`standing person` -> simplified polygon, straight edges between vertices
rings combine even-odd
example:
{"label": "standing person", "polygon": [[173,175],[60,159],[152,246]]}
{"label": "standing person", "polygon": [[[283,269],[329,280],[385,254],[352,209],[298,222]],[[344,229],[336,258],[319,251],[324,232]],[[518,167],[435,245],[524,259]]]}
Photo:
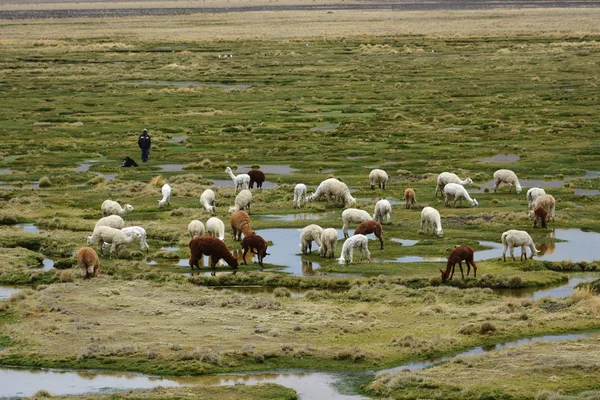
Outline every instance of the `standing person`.
{"label": "standing person", "polygon": [[143,129],[143,133],[139,136],[138,141],[138,145],[141,150],[141,158],[144,163],[148,161],[149,154],[151,146],[151,139],[148,133],[147,129]]}

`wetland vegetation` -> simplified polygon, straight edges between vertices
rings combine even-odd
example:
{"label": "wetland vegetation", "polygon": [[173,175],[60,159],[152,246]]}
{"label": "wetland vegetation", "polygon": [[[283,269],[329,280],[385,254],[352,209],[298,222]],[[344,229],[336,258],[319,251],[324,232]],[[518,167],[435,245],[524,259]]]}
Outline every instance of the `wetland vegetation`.
{"label": "wetland vegetation", "polygon": [[[455,15],[456,33],[442,34],[437,13],[429,23],[420,13],[392,13],[393,20],[403,14],[414,31],[383,32],[362,13],[336,12],[325,26],[321,14],[289,12],[276,17],[307,33],[307,26],[318,26],[313,34],[295,35],[265,28],[254,38],[244,32],[235,37],[234,22],[252,30],[266,14],[239,14],[109,19],[96,31],[91,20],[0,21],[0,85],[4,95],[0,118],[0,284],[0,364],[5,366],[139,372],[165,377],[267,371],[337,371],[348,375],[346,394],[405,399],[554,398],[589,395],[600,389],[596,378],[599,349],[596,335],[553,344],[538,342],[482,354],[461,356],[424,370],[391,372],[376,376],[372,372],[524,337],[583,332],[600,329],[600,301],[596,281],[565,296],[514,296],[496,289],[542,289],[568,283],[570,272],[587,271],[586,283],[598,269],[597,242],[600,230],[599,176],[600,122],[597,117],[600,51],[596,9],[565,12],[484,11]],[[226,223],[226,243],[232,251],[241,248],[231,237],[227,210],[236,197],[224,168],[239,172],[264,165],[268,185],[253,191],[252,228],[271,242],[264,271],[253,261],[232,276],[230,268],[217,267],[218,274],[190,273],[187,225],[193,219],[207,220],[211,216],[200,207],[199,196],[209,186],[217,193],[217,216]],[[341,229],[341,207],[322,201],[292,208],[293,187],[302,181],[310,191],[329,175],[346,182],[361,208],[372,213],[376,197],[394,202],[391,222],[384,224],[384,251],[371,239],[372,262],[344,265],[314,253],[300,256],[299,230],[310,223]],[[142,225],[148,233],[149,254],[132,244],[115,256],[101,255],[101,276],[85,281],[72,256],[91,233],[105,198],[132,204],[136,210],[124,217],[126,225]],[[147,398],[293,399],[299,393],[282,382],[216,387],[201,385],[156,389],[121,396]],[[525,182],[535,182],[556,198],[555,232],[532,228],[525,195],[483,189],[495,170],[509,167]],[[448,208],[434,196],[436,176],[444,170],[471,177],[479,207]],[[474,247],[478,276],[441,283],[439,268],[455,244]],[[542,254],[527,261],[501,261],[500,236],[507,229],[528,230]],[[440,210],[444,235],[440,238],[419,231],[420,209],[428,205]],[[136,168],[120,168],[126,155],[140,161],[136,138],[145,127],[153,138],[150,160]],[[386,190],[370,190],[368,170],[379,166],[391,176]],[[167,181],[173,189],[170,207],[157,208],[161,185]],[[403,192],[414,187],[419,207],[404,209]],[[265,290],[237,291],[230,286],[269,287]],[[502,22],[486,35],[483,28],[495,19]],[[563,22],[548,29],[547,20]],[[198,36],[199,25],[211,34]],[[500,26],[514,16],[514,26]],[[374,22],[386,14],[372,12]],[[356,35],[345,30],[356,23]]]}

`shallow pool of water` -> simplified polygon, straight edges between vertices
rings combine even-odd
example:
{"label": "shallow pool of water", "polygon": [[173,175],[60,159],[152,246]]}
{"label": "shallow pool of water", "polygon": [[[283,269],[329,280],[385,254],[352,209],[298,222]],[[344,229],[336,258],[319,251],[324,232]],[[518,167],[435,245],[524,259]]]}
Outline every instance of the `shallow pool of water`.
{"label": "shallow pool of water", "polygon": [[600,278],[600,272],[585,272],[583,273],[569,273],[569,278],[568,283],[548,288],[541,289],[537,288],[505,289],[494,289],[495,293],[503,296],[520,297],[524,297],[531,298],[535,300],[545,297],[557,298],[565,298],[573,295],[575,291],[575,287],[581,283],[591,282]]}
{"label": "shallow pool of water", "polygon": [[15,226],[21,229],[25,232],[32,233],[39,233],[40,231],[38,227],[33,223],[18,223],[20,224],[16,224]]}
{"label": "shallow pool of water", "polygon": [[8,298],[19,291],[20,289],[15,287],[7,286],[2,285],[4,286],[0,286],[0,301],[4,300]]}
{"label": "shallow pool of water", "polygon": [[513,154],[498,154],[498,155],[491,157],[483,158],[479,158],[475,160],[478,161],[483,162],[498,163],[511,163],[516,162],[520,160],[520,156]]}
{"label": "shallow pool of water", "polygon": [[161,251],[172,252],[176,252],[180,250],[180,247],[176,246],[168,246],[166,247],[161,247],[160,249]]}
{"label": "shallow pool of water", "polygon": [[[372,204],[375,205],[381,198],[377,197],[373,198],[367,197],[360,197],[355,199],[358,201],[367,202]],[[391,197],[386,197],[385,199],[389,201],[391,205],[400,205],[404,206],[405,202],[404,200],[396,199],[395,199]]]}
{"label": "shallow pool of water", "polygon": [[391,241],[402,244],[404,246],[412,246],[418,243],[420,241],[416,240],[413,240],[396,238],[392,238]]}
{"label": "shallow pool of water", "polygon": [[[288,165],[260,165],[260,169],[263,173],[268,174],[276,174],[285,175],[295,173],[299,171],[298,169],[292,168]],[[241,173],[247,173],[252,170],[251,166],[238,166],[236,170],[236,174]]]}
{"label": "shallow pool of water", "polygon": [[157,166],[161,168],[160,172],[178,172],[183,171],[183,168],[187,165],[183,164],[163,164]]}
{"label": "shallow pool of water", "polygon": [[[537,187],[544,188],[561,188],[565,186],[565,182],[572,181],[578,179],[594,179],[600,177],[600,171],[586,171],[585,176],[575,177],[567,177],[561,180],[554,179],[549,181],[543,180],[520,179],[520,183],[525,192],[527,188]],[[495,182],[493,179],[483,184],[479,189],[469,189],[469,193],[483,193],[487,186],[490,190],[492,193]],[[506,184],[502,183],[499,188],[500,191]],[[515,189],[513,188],[511,193],[515,193]]]}
{"label": "shallow pool of water", "polygon": [[42,262],[44,271],[48,271],[54,268],[54,260],[53,260],[49,258],[45,258]]}
{"label": "shallow pool of water", "polygon": [[317,220],[322,219],[328,216],[332,215],[332,213],[298,213],[294,214],[285,214],[279,215],[275,214],[253,215],[253,218],[257,218],[262,220],[281,221],[296,221],[313,220]]}
{"label": "shallow pool of water", "polygon": [[184,136],[177,136],[172,138],[168,140],[168,142],[173,143],[179,143],[184,141],[189,137],[186,135],[182,135]]}
{"label": "shallow pool of water", "polygon": [[10,169],[0,169],[0,175],[9,174],[10,174],[14,171]]}
{"label": "shallow pool of water", "polygon": [[579,189],[575,189],[574,192],[575,195],[584,195],[595,196],[600,195],[600,190],[593,190]]}
{"label": "shallow pool of water", "polygon": [[320,131],[325,132],[335,130],[337,127],[337,125],[328,123],[329,124],[325,124],[313,127],[312,129],[311,127],[311,131]]}

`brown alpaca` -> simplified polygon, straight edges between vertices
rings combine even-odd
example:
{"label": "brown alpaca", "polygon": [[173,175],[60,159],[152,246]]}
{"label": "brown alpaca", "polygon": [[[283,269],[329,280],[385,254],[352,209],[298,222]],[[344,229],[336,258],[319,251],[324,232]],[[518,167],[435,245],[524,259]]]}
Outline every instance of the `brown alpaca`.
{"label": "brown alpaca", "polygon": [[200,269],[198,262],[202,259],[204,254],[205,254],[211,257],[210,267],[215,268],[218,261],[222,258],[231,267],[237,269],[238,265],[237,259],[229,250],[224,242],[217,238],[208,236],[198,236],[190,241],[189,245],[191,253],[191,256],[189,260],[189,264],[193,271],[194,266]]}
{"label": "brown alpaca", "polygon": [[95,250],[89,247],[79,248],[76,255],[77,261],[78,266],[82,269],[85,275],[84,278],[87,279],[98,276],[100,266],[99,259]]}
{"label": "brown alpaca", "polygon": [[362,223],[354,230],[354,235],[359,234],[368,235],[366,234],[374,233],[379,240],[381,244],[381,250],[385,249],[382,236],[382,225],[378,222],[373,220],[369,220]]}
{"label": "brown alpaca", "polygon": [[406,209],[410,209],[411,208],[413,204],[416,205],[416,198],[415,194],[414,189],[410,188],[407,188],[404,192],[405,203],[405,207]]}
{"label": "brown alpaca", "polygon": [[534,227],[538,227],[537,226],[538,221],[541,221],[542,228],[547,228],[548,214],[546,210],[542,205],[538,205],[534,210],[534,217],[535,215],[534,223]]}
{"label": "brown alpaca", "polygon": [[251,235],[245,236],[241,243],[242,247],[244,251],[242,257],[246,266],[246,256],[249,250],[250,251],[258,256],[258,262],[261,267],[265,267],[263,266],[263,258],[270,254],[266,252],[268,245],[266,241],[260,236],[255,234],[249,234]]}
{"label": "brown alpaca", "polygon": [[265,175],[262,171],[253,169],[248,172],[249,177],[250,175],[249,188],[253,188],[254,183],[256,182],[258,190],[262,188],[262,185],[265,180]]}
{"label": "brown alpaca", "polygon": [[468,269],[467,272],[467,276],[469,276],[471,264],[473,267],[474,273],[474,277],[476,277],[477,266],[474,261],[474,251],[468,246],[458,246],[452,251],[448,257],[447,266],[445,271],[440,270],[441,274],[442,281],[445,281],[449,279],[452,280],[455,268],[455,264],[458,263],[461,271],[462,279],[464,279],[464,275],[462,265],[462,261],[465,261]]}
{"label": "brown alpaca", "polygon": [[242,210],[232,212],[230,221],[233,235],[234,239],[238,241],[241,240],[242,233],[245,237],[254,233],[255,233],[252,229],[250,223],[250,218],[248,214]]}

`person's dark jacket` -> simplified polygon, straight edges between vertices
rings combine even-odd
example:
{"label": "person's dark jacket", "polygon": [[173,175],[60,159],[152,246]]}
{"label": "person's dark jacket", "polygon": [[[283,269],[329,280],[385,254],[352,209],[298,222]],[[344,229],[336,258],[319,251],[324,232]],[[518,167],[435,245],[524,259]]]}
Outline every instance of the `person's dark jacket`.
{"label": "person's dark jacket", "polygon": [[150,149],[151,145],[151,140],[150,136],[146,133],[143,133],[138,139],[138,146],[142,149]]}

